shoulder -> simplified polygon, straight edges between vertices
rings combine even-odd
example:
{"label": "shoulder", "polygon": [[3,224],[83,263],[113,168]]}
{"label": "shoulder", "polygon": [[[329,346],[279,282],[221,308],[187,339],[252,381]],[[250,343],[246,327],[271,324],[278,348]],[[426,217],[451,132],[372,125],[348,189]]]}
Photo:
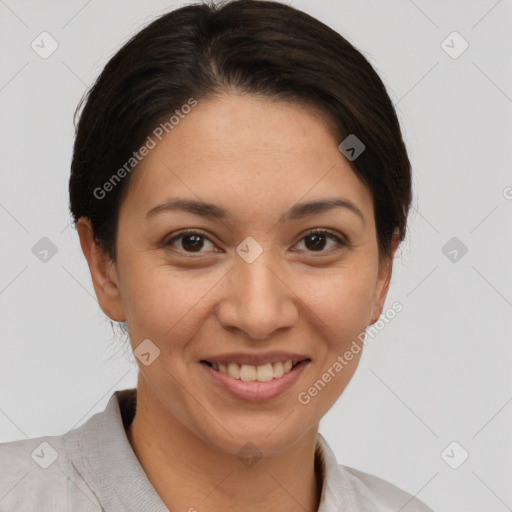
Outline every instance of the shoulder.
{"label": "shoulder", "polygon": [[43,512],[50,511],[55,512],[70,510],[96,511],[101,510],[96,498],[74,466],[67,454],[63,440],[64,435],[39,437],[23,440],[0,443],[0,512],[13,512],[23,510],[23,512]]}
{"label": "shoulder", "polygon": [[354,490],[354,494],[360,499],[362,504],[378,507],[379,512],[388,512],[399,510],[403,510],[403,512],[433,512],[431,509],[418,499],[391,483],[378,477],[343,465],[338,465],[339,471]]}
{"label": "shoulder", "polygon": [[395,512],[399,510],[405,512],[434,512],[418,499],[391,483],[376,476],[339,464],[336,459],[335,455],[325,438],[318,433],[317,453],[319,462],[323,468],[324,478],[321,507],[318,512],[333,512],[340,508],[357,512]]}

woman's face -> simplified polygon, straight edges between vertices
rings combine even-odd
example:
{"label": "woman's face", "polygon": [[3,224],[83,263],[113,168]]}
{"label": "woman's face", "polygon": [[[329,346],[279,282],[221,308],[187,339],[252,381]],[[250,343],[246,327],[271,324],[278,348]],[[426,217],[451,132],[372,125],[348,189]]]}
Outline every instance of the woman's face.
{"label": "woman's face", "polygon": [[[311,432],[347,386],[361,357],[361,332],[381,314],[390,268],[379,263],[371,193],[354,173],[338,148],[339,142],[319,116],[300,106],[228,93],[215,99],[203,100],[162,139],[143,160],[135,172],[120,210],[117,247],[118,257],[112,275],[113,291],[99,297],[102,308],[114,320],[126,319],[133,349],[140,358],[140,385],[158,406],[154,413],[160,421],[181,426],[217,449],[235,454],[249,441],[264,453],[275,453],[289,447],[307,432]],[[242,372],[241,380],[222,372],[221,362],[233,375]],[[301,361],[297,367],[279,376],[291,363]],[[190,208],[170,207],[178,199]],[[309,234],[312,229],[332,233]],[[322,384],[309,391],[320,378]],[[351,350],[351,360],[343,356]],[[208,203],[211,207],[191,204]]]}

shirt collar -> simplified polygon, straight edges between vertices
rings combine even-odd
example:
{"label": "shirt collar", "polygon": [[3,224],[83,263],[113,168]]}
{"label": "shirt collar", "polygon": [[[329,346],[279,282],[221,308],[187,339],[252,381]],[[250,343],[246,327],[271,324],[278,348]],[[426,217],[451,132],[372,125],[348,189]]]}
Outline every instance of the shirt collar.
{"label": "shirt collar", "polygon": [[136,388],[114,391],[104,411],[91,417],[82,426],[67,433],[64,437],[64,443],[72,463],[95,494],[105,510],[121,510],[129,512],[169,512],[148,479],[130,444],[125,431],[125,425],[130,423],[135,412]]}
{"label": "shirt collar", "polygon": [[[128,512],[169,512],[148,479],[133,450],[126,435],[125,427],[130,424],[135,414],[136,398],[136,388],[114,391],[104,411],[91,417],[80,427],[69,432],[63,436],[66,449],[74,466],[94,492],[105,510],[119,510],[121,506]],[[315,453],[315,459],[320,468],[322,484],[321,497],[318,512],[332,512],[349,507],[352,503],[353,489],[346,474],[338,463],[333,452],[322,435],[318,432]]]}

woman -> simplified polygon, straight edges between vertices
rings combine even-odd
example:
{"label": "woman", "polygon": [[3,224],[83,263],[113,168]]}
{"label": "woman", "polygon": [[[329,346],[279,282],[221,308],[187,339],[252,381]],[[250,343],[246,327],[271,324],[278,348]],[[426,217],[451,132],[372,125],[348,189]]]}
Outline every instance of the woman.
{"label": "woman", "polygon": [[363,56],[339,34],[302,12],[277,2],[238,0],[219,6],[191,5],[164,15],[139,32],[111,59],[88,94],[77,128],[70,182],[70,207],[100,306],[109,319],[125,323],[139,367],[138,388],[114,392],[105,411],[64,435],[5,443],[0,447],[1,511],[219,511],[228,509],[298,511],[429,511],[426,505],[382,479],[338,464],[325,439],[318,432],[319,421],[340,396],[356,370],[361,355],[365,329],[379,319],[388,290],[395,251],[404,238],[411,195],[410,165],[394,109],[380,78]]}

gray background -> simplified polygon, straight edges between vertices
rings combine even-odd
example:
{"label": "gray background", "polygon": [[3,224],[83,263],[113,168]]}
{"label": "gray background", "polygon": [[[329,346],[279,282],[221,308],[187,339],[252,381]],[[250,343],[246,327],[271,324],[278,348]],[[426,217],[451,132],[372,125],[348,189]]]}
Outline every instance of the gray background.
{"label": "gray background", "polygon": [[[367,57],[383,79],[396,106],[413,166],[415,195],[408,237],[397,258],[387,305],[400,300],[404,309],[367,345],[359,369],[346,391],[321,423],[321,430],[335,451],[339,462],[387,479],[418,497],[437,511],[512,511],[512,412],[511,331],[512,307],[511,235],[512,187],[510,140],[512,119],[511,1],[376,1],[296,0],[289,3],[312,14],[343,34]],[[102,410],[113,390],[135,386],[137,369],[132,355],[126,351],[97,304],[88,270],[68,213],[67,187],[74,129],[72,119],[77,102],[111,56],[133,33],[162,13],[184,2],[108,0],[37,1],[0,0],[0,37],[2,64],[0,71],[1,142],[0,220],[2,247],[0,254],[0,442],[65,432]],[[45,30],[59,43],[56,51],[44,60],[30,47]],[[58,248],[43,261],[31,250],[45,236]],[[448,35],[456,30],[470,46],[462,55],[463,41]],[[470,457],[455,470],[447,464],[459,464],[465,449]],[[442,458],[442,453],[452,441],[459,443]],[[443,250],[452,236],[458,239]]]}

